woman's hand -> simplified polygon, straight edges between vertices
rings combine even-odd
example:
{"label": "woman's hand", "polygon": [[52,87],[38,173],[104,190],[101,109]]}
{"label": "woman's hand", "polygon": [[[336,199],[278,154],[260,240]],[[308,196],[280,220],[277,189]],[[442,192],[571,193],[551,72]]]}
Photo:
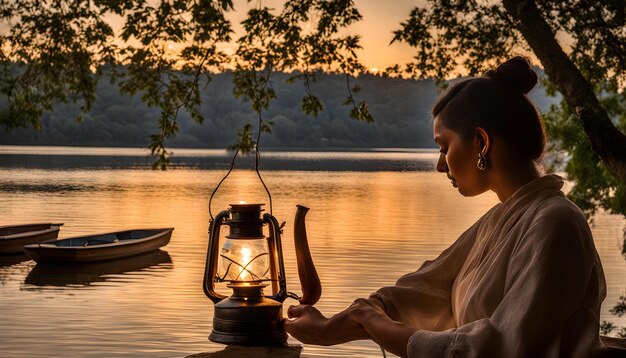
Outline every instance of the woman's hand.
{"label": "woman's hand", "polygon": [[285,330],[302,343],[328,346],[348,342],[354,340],[370,338],[364,328],[350,317],[347,310],[339,313],[329,319],[322,315],[321,312],[314,307],[309,305],[289,306],[288,313],[288,318],[283,320]]}
{"label": "woman's hand", "polygon": [[303,343],[327,346],[362,339],[371,339],[389,351],[401,357],[405,357],[407,353],[406,347],[409,339],[415,330],[408,327],[399,322],[393,320],[386,314],[382,302],[376,299],[357,299],[345,310],[329,318],[324,317],[315,307],[308,305],[291,306],[288,310],[288,318],[283,320],[286,331]]}
{"label": "woman's hand", "polygon": [[377,299],[356,299],[353,303],[346,311],[353,321],[363,327],[372,340],[380,345],[384,348],[400,357],[406,357],[408,341],[415,330],[401,323],[390,318],[385,311],[383,303]]}
{"label": "woman's hand", "polygon": [[314,307],[309,305],[301,305],[297,306],[290,306],[288,310],[288,318],[283,320],[285,330],[298,340],[303,343],[321,345],[329,345],[324,343],[326,343],[324,326],[328,319],[321,314],[321,312]]}

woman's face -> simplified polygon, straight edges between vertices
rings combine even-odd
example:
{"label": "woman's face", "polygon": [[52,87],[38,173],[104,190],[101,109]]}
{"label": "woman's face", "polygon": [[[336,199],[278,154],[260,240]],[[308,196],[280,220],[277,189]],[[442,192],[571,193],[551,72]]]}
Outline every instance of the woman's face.
{"label": "woman's face", "polygon": [[453,186],[457,188],[462,195],[467,196],[474,196],[482,193],[487,190],[486,179],[483,171],[477,169],[478,154],[481,148],[478,139],[467,142],[464,141],[458,133],[446,127],[438,115],[434,121],[434,141],[440,146],[440,155],[437,164],[437,172],[446,173]]}

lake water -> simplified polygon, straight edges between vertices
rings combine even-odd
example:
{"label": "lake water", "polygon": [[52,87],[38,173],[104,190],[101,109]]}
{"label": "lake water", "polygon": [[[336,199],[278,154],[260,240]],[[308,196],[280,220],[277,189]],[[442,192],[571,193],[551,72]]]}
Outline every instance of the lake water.
{"label": "lake water", "polygon": [[[175,150],[174,168],[164,172],[150,170],[151,160],[142,149],[36,147],[0,146],[0,225],[34,222],[64,222],[60,237],[146,227],[176,227],[169,245],[154,254],[135,259],[93,265],[79,271],[37,265],[23,256],[0,257],[0,353],[4,357],[182,357],[195,353],[220,350],[224,347],[206,340],[212,325],[213,303],[202,294],[202,279],[207,246],[208,202],[212,190],[227,171],[231,155],[222,150]],[[393,284],[398,277],[419,267],[424,260],[434,258],[498,200],[492,193],[472,198],[461,197],[444,175],[434,172],[436,152],[383,150],[364,152],[264,152],[260,171],[272,195],[274,216],[287,222],[283,238],[288,290],[300,293],[293,247],[293,219],[296,204],[308,205],[307,227],[311,250],[324,288],[318,308],[329,316],[349,305],[355,298],[367,296],[381,286]],[[605,269],[609,293],[600,318],[624,326],[626,319],[613,317],[608,310],[626,290],[626,262],[620,255],[620,244],[626,222],[621,216],[597,215],[592,231]],[[212,205],[214,215],[234,201],[269,202],[248,158],[243,158],[217,193]],[[379,348],[371,342],[359,341],[332,347],[305,346],[303,357],[382,357]],[[284,307],[297,303],[288,298]]]}

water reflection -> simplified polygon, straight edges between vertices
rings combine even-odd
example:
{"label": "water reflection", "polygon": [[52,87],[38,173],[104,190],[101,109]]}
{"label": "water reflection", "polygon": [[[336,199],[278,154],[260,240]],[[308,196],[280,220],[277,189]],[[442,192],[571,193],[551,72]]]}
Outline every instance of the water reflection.
{"label": "water reflection", "polygon": [[[65,222],[60,237],[71,237],[138,227],[176,227],[177,233],[168,244],[164,258],[132,267],[122,267],[137,264],[135,257],[129,261],[102,263],[110,268],[82,266],[80,270],[37,266],[24,256],[0,257],[0,307],[10,308],[10,313],[2,316],[0,343],[2,357],[143,357],[160,358],[183,357],[193,353],[223,350],[223,346],[208,341],[214,306],[203,293],[201,284],[206,260],[209,197],[228,167],[230,155],[204,151],[176,151],[176,155],[188,162],[189,169],[178,168],[164,172],[150,170],[150,158],[141,170],[132,166],[112,170],[100,165],[102,155],[111,154],[110,165],[117,167],[141,157],[144,152],[111,148],[99,151],[89,148],[58,149],[48,148],[32,149],[35,158],[24,157],[21,146],[10,158],[0,145],[0,220],[5,224],[32,222]],[[293,239],[293,219],[297,203],[312,208],[306,218],[309,243],[322,282],[323,294],[317,306],[324,314],[331,315],[347,307],[356,297],[365,297],[382,286],[393,284],[398,277],[419,267],[424,261],[435,257],[498,201],[496,196],[489,195],[467,198],[460,196],[443,174],[433,172],[438,153],[403,152],[379,153],[306,153],[275,152],[263,154],[261,164],[263,177],[272,194],[274,217],[288,221],[282,237],[288,290],[300,293]],[[626,326],[626,318],[617,318],[608,311],[625,291],[626,265],[619,246],[626,222],[622,217],[599,214],[592,229],[607,278],[608,295],[599,319],[612,321],[619,326]],[[268,203],[267,195],[247,157],[243,160],[224,183],[213,200],[213,212],[225,209],[234,200]],[[380,349],[372,342],[363,340],[330,347],[305,346],[303,357],[346,357],[381,358]],[[45,163],[59,159],[43,152],[63,157],[61,165]],[[212,167],[211,160],[219,170],[199,170],[195,167]],[[288,298],[285,308],[297,301]],[[90,314],[76,315],[77,308]],[[289,170],[266,170],[272,166]],[[294,167],[307,167],[295,172]]]}
{"label": "water reflection", "polygon": [[160,272],[164,270],[169,270],[173,268],[171,256],[166,252],[161,250],[157,250],[142,255],[119,259],[92,263],[74,264],[42,263],[36,264],[28,274],[25,279],[23,289],[28,290],[39,289],[44,286],[64,287],[68,286],[73,287],[82,287],[91,285],[92,283],[109,281],[112,282],[126,282],[123,275],[140,271]]}
{"label": "water reflection", "polygon": [[22,253],[18,254],[0,255],[0,285],[5,286],[9,281],[13,281],[24,275],[29,271],[32,266],[32,262],[31,262],[29,257]]}
{"label": "water reflection", "polygon": [[0,183],[0,191],[12,192],[35,193],[58,193],[82,191],[85,192],[94,190],[97,188],[92,185],[77,185],[58,183],[26,183],[7,182],[3,183]]}
{"label": "water reflection", "polygon": [[17,253],[19,254],[4,255],[0,255],[0,272],[1,272],[6,269],[5,268],[31,259],[28,256],[23,253]]}

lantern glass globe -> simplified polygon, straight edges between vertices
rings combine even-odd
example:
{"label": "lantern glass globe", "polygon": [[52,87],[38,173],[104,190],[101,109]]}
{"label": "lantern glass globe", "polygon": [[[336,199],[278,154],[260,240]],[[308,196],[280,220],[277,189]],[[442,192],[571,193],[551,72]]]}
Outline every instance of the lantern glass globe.
{"label": "lantern glass globe", "polygon": [[225,281],[238,282],[254,282],[266,279],[269,271],[269,251],[266,239],[226,239],[220,253],[220,268],[219,277]]}

